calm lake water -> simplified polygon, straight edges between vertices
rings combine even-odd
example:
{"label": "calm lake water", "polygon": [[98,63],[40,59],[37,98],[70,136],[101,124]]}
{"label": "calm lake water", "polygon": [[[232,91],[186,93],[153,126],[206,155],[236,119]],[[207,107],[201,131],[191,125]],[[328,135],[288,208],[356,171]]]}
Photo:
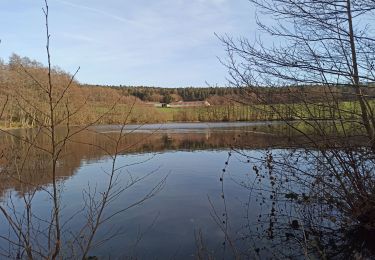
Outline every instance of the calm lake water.
{"label": "calm lake water", "polygon": [[[205,248],[209,254],[219,258],[232,256],[230,242],[225,242],[225,226],[232,234],[238,249],[246,251],[247,255],[254,256],[262,249],[269,249],[266,224],[259,226],[260,216],[269,215],[272,204],[267,202],[270,196],[266,184],[261,195],[255,196],[256,191],[245,188],[253,185],[255,180],[254,165],[260,165],[256,160],[266,157],[270,151],[277,155],[288,150],[288,130],[280,123],[259,123],[244,123],[176,124],[129,126],[124,130],[127,134],[122,143],[122,150],[116,161],[116,168],[122,168],[115,174],[118,179],[116,189],[120,189],[138,178],[142,179],[121,193],[105,210],[105,218],[140,201],[142,202],[114,216],[100,227],[95,241],[99,243],[102,239],[111,238],[91,251],[89,255],[113,259],[131,257],[137,257],[141,259],[195,259],[199,253],[198,247]],[[120,126],[99,126],[77,136],[68,146],[58,163],[59,186],[61,191],[62,221],[69,232],[75,232],[85,224],[84,191],[89,192],[97,197],[107,188],[112,161],[108,154],[112,153],[113,144],[110,138],[116,136]],[[48,157],[40,151],[28,153],[26,148],[14,138],[2,135],[4,151],[17,151],[20,157],[28,156],[22,178],[23,185],[8,176],[2,176],[2,182],[0,186],[1,202],[13,205],[19,212],[24,208],[22,195],[31,193],[37,188],[32,204],[33,210],[39,219],[47,219],[50,213],[50,199],[42,189],[51,189],[50,176],[48,172]],[[35,130],[15,130],[13,134],[31,138]],[[7,234],[10,229],[3,218],[0,227],[0,234]],[[154,196],[142,201],[160,182],[164,182]],[[272,256],[271,249],[259,255],[266,257]],[[5,241],[0,243],[3,251],[8,249]],[[68,232],[63,235],[66,243],[70,238]],[[43,147],[43,137],[39,141]],[[8,162],[3,158],[3,165]],[[294,250],[291,246],[288,250]]]}

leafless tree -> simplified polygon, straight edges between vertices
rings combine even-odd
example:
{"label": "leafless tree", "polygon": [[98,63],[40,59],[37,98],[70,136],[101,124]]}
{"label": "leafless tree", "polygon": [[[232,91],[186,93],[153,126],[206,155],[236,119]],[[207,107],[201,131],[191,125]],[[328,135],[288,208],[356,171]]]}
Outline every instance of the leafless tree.
{"label": "leafless tree", "polygon": [[[80,113],[83,105],[73,108],[70,101],[71,97],[70,91],[79,68],[62,88],[59,84],[56,71],[52,66],[50,48],[49,15],[49,6],[46,0],[43,9],[45,19],[47,64],[45,80],[38,78],[21,64],[21,69],[24,76],[33,81],[34,91],[38,93],[43,101],[42,106],[27,96],[19,96],[17,100],[17,108],[29,115],[36,110],[41,117],[32,117],[36,121],[32,124],[35,128],[28,137],[20,136],[11,131],[0,130],[3,135],[9,136],[21,143],[24,151],[14,151],[10,154],[6,154],[8,165],[1,168],[1,174],[10,178],[23,187],[32,187],[23,189],[22,199],[23,209],[19,209],[15,204],[15,197],[11,194],[0,202],[0,208],[1,216],[9,227],[9,233],[0,235],[0,239],[8,243],[8,248],[0,248],[0,254],[4,257],[20,259],[57,259],[76,258],[87,259],[92,249],[113,238],[117,233],[109,233],[107,237],[95,240],[97,232],[104,223],[108,222],[115,216],[122,213],[152,197],[163,188],[166,178],[162,178],[148,193],[124,207],[108,214],[104,214],[109,205],[115,201],[123,193],[152,174],[154,172],[147,173],[139,177],[129,177],[128,183],[121,183],[120,177],[127,165],[119,165],[117,160],[119,155],[125,152],[130,147],[129,143],[124,143],[124,139],[129,133],[124,130],[136,102],[123,116],[123,121],[117,134],[105,135],[110,145],[105,147],[89,143],[81,145],[90,145],[105,152],[111,159],[111,169],[104,173],[108,178],[108,183],[104,191],[97,190],[91,186],[83,190],[84,198],[83,209],[70,217],[66,216],[62,217],[64,213],[61,203],[62,191],[64,183],[58,174],[60,162],[70,144],[77,141],[75,137],[83,133],[113,111],[116,103],[100,116],[88,124],[79,127],[71,125],[71,120]],[[47,172],[49,186],[39,185],[22,177],[24,173],[38,163],[31,157],[32,153],[40,154]],[[41,217],[34,209],[34,199],[37,192],[42,192],[50,199],[50,218]],[[86,216],[86,220],[80,230],[71,230],[67,224],[76,216]],[[9,102],[7,96],[0,111],[0,119]],[[33,168],[34,173],[40,169]],[[46,142],[39,142],[42,138]]]}
{"label": "leafless tree", "polygon": [[[347,0],[334,1],[276,0],[249,0],[260,11],[257,22],[258,26],[267,37],[265,43],[260,39],[253,41],[244,38],[234,39],[229,36],[220,37],[227,50],[227,59],[223,61],[229,71],[229,83],[241,88],[245,97],[257,98],[271,114],[277,114],[282,121],[292,129],[289,148],[278,152],[267,152],[260,158],[253,158],[245,152],[246,147],[237,146],[233,150],[243,156],[253,165],[254,180],[241,186],[251,190],[253,199],[257,197],[262,203],[265,197],[269,198],[269,213],[264,215],[269,228],[263,234],[275,242],[296,241],[302,246],[302,256],[308,257],[314,255],[322,257],[353,257],[356,253],[363,256],[375,254],[369,247],[368,235],[373,237],[375,229],[375,177],[374,173],[375,127],[373,85],[375,81],[375,41],[373,31],[373,20],[375,8],[375,2],[370,0],[357,1]],[[284,104],[271,103],[259,90],[266,87],[283,88],[285,94],[293,95],[293,102]],[[360,243],[353,243],[350,238],[363,231]],[[305,98],[315,91],[319,98],[315,100]],[[282,210],[279,206],[286,201],[289,208]],[[264,17],[272,18],[272,22],[261,22]],[[344,91],[347,96],[344,100],[340,94]],[[260,218],[259,223],[266,224]],[[248,229],[248,235],[253,232]]]}

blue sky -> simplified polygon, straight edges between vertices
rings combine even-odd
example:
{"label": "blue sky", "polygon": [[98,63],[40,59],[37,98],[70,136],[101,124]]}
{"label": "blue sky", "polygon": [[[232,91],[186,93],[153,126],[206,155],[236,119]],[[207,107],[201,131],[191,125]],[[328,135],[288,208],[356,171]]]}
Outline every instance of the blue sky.
{"label": "blue sky", "polygon": [[[250,38],[255,37],[255,11],[247,0],[88,0],[49,0],[52,62],[67,71],[73,73],[79,65],[81,69],[77,77],[81,83],[124,85],[141,85],[170,87],[189,86],[206,86],[206,81],[211,85],[226,85],[226,70],[219,62],[217,57],[225,58],[224,48],[214,34],[229,34],[235,37],[244,36]],[[0,58],[6,60],[13,52],[46,63],[44,18],[42,12],[43,0],[1,0],[0,5],[0,17],[1,31]]]}

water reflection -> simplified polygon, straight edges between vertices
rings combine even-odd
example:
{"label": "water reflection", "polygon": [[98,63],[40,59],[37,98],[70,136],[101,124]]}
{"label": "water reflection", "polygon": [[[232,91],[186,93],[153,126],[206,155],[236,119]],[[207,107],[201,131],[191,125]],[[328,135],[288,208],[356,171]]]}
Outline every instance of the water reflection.
{"label": "water reflection", "polygon": [[[170,129],[165,126],[154,125],[150,126],[129,126],[129,132],[122,141],[122,154],[162,153],[169,151],[223,150],[240,144],[252,149],[261,149],[271,147],[280,147],[288,145],[288,141],[280,134],[279,130],[260,124],[225,124],[220,123],[221,128],[214,124],[202,124],[197,129],[198,124],[192,124],[172,125]],[[0,148],[3,153],[0,163],[3,167],[9,167],[5,175],[0,176],[0,194],[9,189],[14,189],[22,194],[32,187],[48,184],[50,179],[49,170],[49,155],[41,149],[29,149],[29,146],[15,137],[0,134],[1,144]],[[117,126],[99,126],[83,132],[76,136],[69,142],[58,163],[58,170],[57,174],[61,179],[65,179],[75,174],[82,165],[89,164],[107,157],[113,152],[113,144],[108,141],[108,137],[115,136],[118,130]],[[49,139],[43,134],[36,135],[36,130],[31,129],[15,130],[12,133],[30,141],[36,139],[39,147],[47,149],[49,144]],[[23,165],[22,173],[16,170],[19,164]],[[60,137],[65,133],[61,129]]]}
{"label": "water reflection", "polygon": [[[201,254],[200,250],[205,249],[205,255],[220,258],[230,258],[237,256],[244,258],[285,257],[294,258],[317,257],[334,257],[353,256],[353,252],[366,251],[367,256],[373,255],[371,243],[375,233],[362,229],[346,230],[339,226],[339,215],[329,203],[313,200],[315,173],[323,172],[322,159],[316,150],[308,149],[310,140],[297,135],[284,125],[276,122],[272,124],[187,124],[167,126],[130,126],[120,145],[121,151],[118,161],[119,166],[127,165],[118,181],[126,184],[130,179],[152,171],[156,173],[125,193],[107,209],[110,215],[143,195],[164,176],[168,175],[167,184],[157,196],[114,218],[100,229],[98,239],[105,237],[108,230],[121,230],[121,234],[103,246],[91,251],[92,255],[107,257],[138,257],[144,259],[156,258],[161,259],[171,258],[188,259]],[[118,131],[118,126],[100,126],[84,131],[69,141],[58,163],[58,174],[64,190],[61,202],[64,208],[63,218],[67,220],[82,208],[82,189],[90,185],[100,191],[104,189],[108,180],[105,173],[111,166],[110,156],[114,151],[110,140]],[[2,171],[0,189],[3,201],[9,201],[9,197],[14,196],[12,203],[17,207],[22,207],[21,195],[50,186],[49,157],[43,150],[48,148],[48,138],[44,135],[36,135],[36,130],[16,130],[14,134],[28,140],[35,140],[40,149],[31,149],[17,138],[7,135],[1,135],[1,162]],[[41,217],[50,215],[46,205],[47,198],[37,192],[32,205]],[[76,217],[70,224],[72,230],[84,224],[82,218]],[[0,234],[8,233],[7,224],[0,224]],[[202,235],[201,240],[195,238],[198,231]],[[324,152],[337,154],[337,150]]]}

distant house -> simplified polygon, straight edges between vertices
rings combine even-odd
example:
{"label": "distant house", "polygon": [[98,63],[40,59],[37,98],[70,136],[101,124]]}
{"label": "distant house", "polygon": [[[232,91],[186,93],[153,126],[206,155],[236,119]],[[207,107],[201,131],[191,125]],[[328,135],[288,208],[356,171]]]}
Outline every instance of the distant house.
{"label": "distant house", "polygon": [[148,102],[144,103],[146,106],[157,107],[157,108],[166,107],[170,107],[170,105],[165,103],[155,102]]}
{"label": "distant house", "polygon": [[210,106],[210,103],[206,101],[193,101],[189,102],[179,101],[177,102],[173,102],[169,104],[165,103],[155,102],[149,102],[143,103],[147,106],[150,106],[159,108],[163,107],[164,108],[168,107],[175,108],[197,107],[206,107]]}
{"label": "distant house", "polygon": [[188,102],[181,101],[177,102],[173,102],[169,104],[171,108],[175,108],[192,107],[206,107],[210,106],[210,103],[206,101],[194,101]]}
{"label": "distant house", "polygon": [[156,107],[162,107],[163,104],[159,102],[145,102],[144,104],[145,106]]}

